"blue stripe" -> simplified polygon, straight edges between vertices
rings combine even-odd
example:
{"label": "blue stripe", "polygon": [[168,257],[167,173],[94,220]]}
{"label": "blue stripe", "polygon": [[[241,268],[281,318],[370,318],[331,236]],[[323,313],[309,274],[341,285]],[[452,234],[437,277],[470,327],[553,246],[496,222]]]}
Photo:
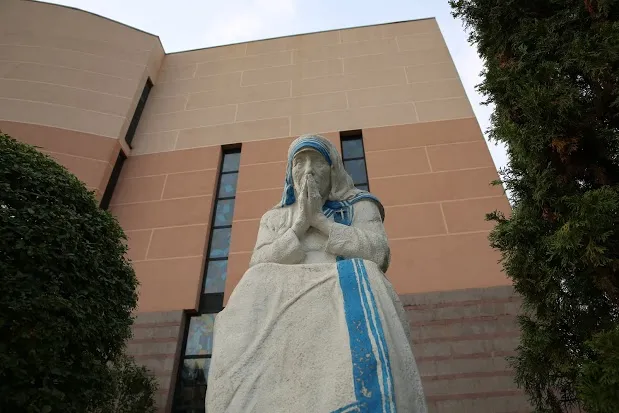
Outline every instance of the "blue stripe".
{"label": "blue stripe", "polygon": [[377,372],[377,362],[372,347],[366,323],[366,319],[363,307],[363,300],[360,275],[356,273],[353,260],[343,260],[337,262],[339,281],[343,296],[345,316],[348,329],[352,363],[353,382],[356,400],[362,403],[363,412],[378,412],[383,411],[381,392]]}
{"label": "blue stripe", "polygon": [[376,344],[381,364],[381,369],[383,404],[384,411],[391,413],[394,412],[395,403],[393,389],[393,383],[387,345],[382,325],[365,266],[362,260],[356,258],[354,262],[361,279],[363,304],[368,318],[372,335]]}
{"label": "blue stripe", "polygon": [[301,150],[305,148],[311,148],[316,150],[323,155],[329,164],[332,165],[332,161],[330,157],[329,149],[326,145],[316,138],[309,137],[299,140],[293,149],[290,154],[289,163],[295,155]]}

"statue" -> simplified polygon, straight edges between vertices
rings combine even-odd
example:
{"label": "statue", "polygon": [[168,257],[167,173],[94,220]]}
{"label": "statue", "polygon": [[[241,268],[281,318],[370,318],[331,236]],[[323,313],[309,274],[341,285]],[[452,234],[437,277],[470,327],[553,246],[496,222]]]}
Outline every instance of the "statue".
{"label": "statue", "polygon": [[208,413],[239,412],[341,412],[400,412],[427,413],[420,379],[411,347],[408,321],[398,297],[384,274],[389,264],[390,252],[383,224],[384,210],[378,199],[367,192],[355,188],[351,177],[346,173],[339,153],[329,141],[321,136],[307,135],[298,138],[290,145],[284,191],[281,202],[262,216],[256,245],[248,269],[232,294],[226,307],[215,319],[214,348],[209,374],[206,407]]}

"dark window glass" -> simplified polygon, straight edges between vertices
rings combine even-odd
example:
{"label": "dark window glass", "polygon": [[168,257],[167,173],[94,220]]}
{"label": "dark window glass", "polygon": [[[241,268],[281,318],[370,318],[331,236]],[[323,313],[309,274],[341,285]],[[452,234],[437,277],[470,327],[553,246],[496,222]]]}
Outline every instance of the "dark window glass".
{"label": "dark window glass", "polygon": [[105,191],[101,199],[100,206],[102,209],[107,210],[111,201],[112,197],[120,175],[126,157],[124,153],[120,151],[107,184]]}
{"label": "dark window glass", "polygon": [[138,102],[133,116],[130,124],[126,133],[125,140],[129,147],[132,147],[132,142],[148,97],[148,96],[153,85],[150,79],[148,79],[143,89],[142,93]]}
{"label": "dark window glass", "polygon": [[357,158],[364,157],[364,153],[362,141],[361,139],[350,139],[348,140],[342,140],[341,145],[342,143],[342,154],[344,159]]}
{"label": "dark window glass", "polygon": [[179,389],[177,399],[175,403],[176,407],[175,411],[181,411],[190,412],[203,411],[206,390],[206,386],[210,364],[210,358],[202,358],[198,359],[190,359],[184,360],[181,367]]}
{"label": "dark window glass", "polygon": [[230,197],[235,196],[238,176],[238,173],[230,173],[221,175],[219,191],[218,197],[222,198],[225,197]]}
{"label": "dark window glass", "polygon": [[185,355],[189,356],[200,355],[209,355],[212,351],[213,331],[214,321],[216,314],[203,314],[201,315],[191,317],[189,327]]}
{"label": "dark window glass", "polygon": [[227,257],[229,252],[231,232],[231,228],[230,227],[226,228],[218,228],[212,230],[212,234],[209,258],[223,258]]}
{"label": "dark window glass", "polygon": [[204,293],[219,293],[224,292],[227,273],[227,260],[219,260],[215,261],[209,261],[207,265],[207,269],[204,289]]}
{"label": "dark window glass", "polygon": [[218,200],[216,205],[216,209],[214,222],[214,226],[222,226],[231,225],[233,216],[235,201],[234,199],[228,199],[226,200]]}
{"label": "dark window glass", "polygon": [[222,172],[238,171],[240,162],[240,152],[235,152],[233,153],[228,153],[224,155],[223,163],[222,168]]}
{"label": "dark window glass", "polygon": [[356,160],[344,161],[344,166],[346,170],[353,179],[354,184],[366,184],[367,182],[365,163],[365,159],[358,159]]}
{"label": "dark window glass", "polygon": [[358,189],[368,191],[369,189],[368,185],[366,184],[362,184],[360,185],[356,185],[356,189],[357,187]]}
{"label": "dark window glass", "polygon": [[207,381],[211,358],[196,358],[194,359],[188,359],[184,360],[181,375],[181,379],[184,384],[189,386],[204,385]]}

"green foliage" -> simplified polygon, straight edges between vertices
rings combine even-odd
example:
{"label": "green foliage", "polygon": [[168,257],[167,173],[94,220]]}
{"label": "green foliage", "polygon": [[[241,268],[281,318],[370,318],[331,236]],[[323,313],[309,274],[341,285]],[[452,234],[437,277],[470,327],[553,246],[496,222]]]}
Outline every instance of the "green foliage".
{"label": "green foliage", "polygon": [[581,374],[578,378],[577,385],[577,392],[584,405],[585,410],[590,413],[616,413],[619,405],[619,376],[617,373],[617,367],[619,364],[619,327],[615,327],[614,329],[597,335],[587,343],[588,350],[591,350],[591,358],[587,364],[583,366]]}
{"label": "green foliage", "polygon": [[149,373],[145,367],[136,365],[133,359],[129,356],[123,355],[116,360],[111,366],[112,370],[112,379],[107,389],[108,392],[105,403],[93,409],[90,413],[155,413],[156,409],[154,395],[157,389],[157,383],[155,378]]}
{"label": "green foliage", "polygon": [[51,159],[34,149],[0,133],[0,412],[45,413],[49,412],[82,413],[102,404],[107,396],[104,390],[115,377],[108,364],[121,356],[125,341],[130,337],[131,314],[136,305],[136,277],[130,264],[124,256],[126,250],[124,233],[114,218],[107,212],[100,209],[94,197],[77,178]]}
{"label": "green foliage", "polygon": [[454,15],[463,20],[485,63],[484,80],[478,88],[495,107],[489,134],[493,140],[506,144],[510,163],[501,173],[502,182],[511,195],[514,208],[509,218],[495,212],[488,217],[498,223],[490,236],[491,245],[502,252],[504,269],[523,298],[525,311],[520,320],[522,334],[517,356],[513,359],[517,383],[526,390],[537,412],[566,412],[573,406],[585,406],[592,412],[619,411],[615,377],[619,377],[619,359],[603,343],[618,343],[616,330],[619,321],[619,0],[450,0]]}

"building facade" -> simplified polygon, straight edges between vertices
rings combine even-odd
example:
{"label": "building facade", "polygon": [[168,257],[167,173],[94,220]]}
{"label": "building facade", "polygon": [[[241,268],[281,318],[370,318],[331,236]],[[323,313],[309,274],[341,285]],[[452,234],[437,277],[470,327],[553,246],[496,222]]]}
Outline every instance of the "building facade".
{"label": "building facade", "polygon": [[139,306],[128,351],[155,374],[159,382],[158,401],[161,412],[197,411],[204,393],[211,348],[212,322],[247,268],[261,215],[281,198],[287,148],[294,137],[304,133],[320,133],[342,148],[347,167],[360,187],[365,186],[384,203],[392,256],[388,275],[410,315],[414,349],[431,412],[517,413],[527,411],[526,397],[517,388],[505,357],[513,354],[519,337],[515,319],[520,303],[498,263],[499,255],[489,247],[487,237],[492,225],[484,220],[485,213],[495,210],[510,211],[502,189],[489,185],[498,175],[435,18],[330,31],[166,54],[158,37],[84,11],[32,1],[8,0],[0,2],[0,129],[18,139],[38,146],[79,177],[117,218],[128,236],[129,254],[140,282]]}

